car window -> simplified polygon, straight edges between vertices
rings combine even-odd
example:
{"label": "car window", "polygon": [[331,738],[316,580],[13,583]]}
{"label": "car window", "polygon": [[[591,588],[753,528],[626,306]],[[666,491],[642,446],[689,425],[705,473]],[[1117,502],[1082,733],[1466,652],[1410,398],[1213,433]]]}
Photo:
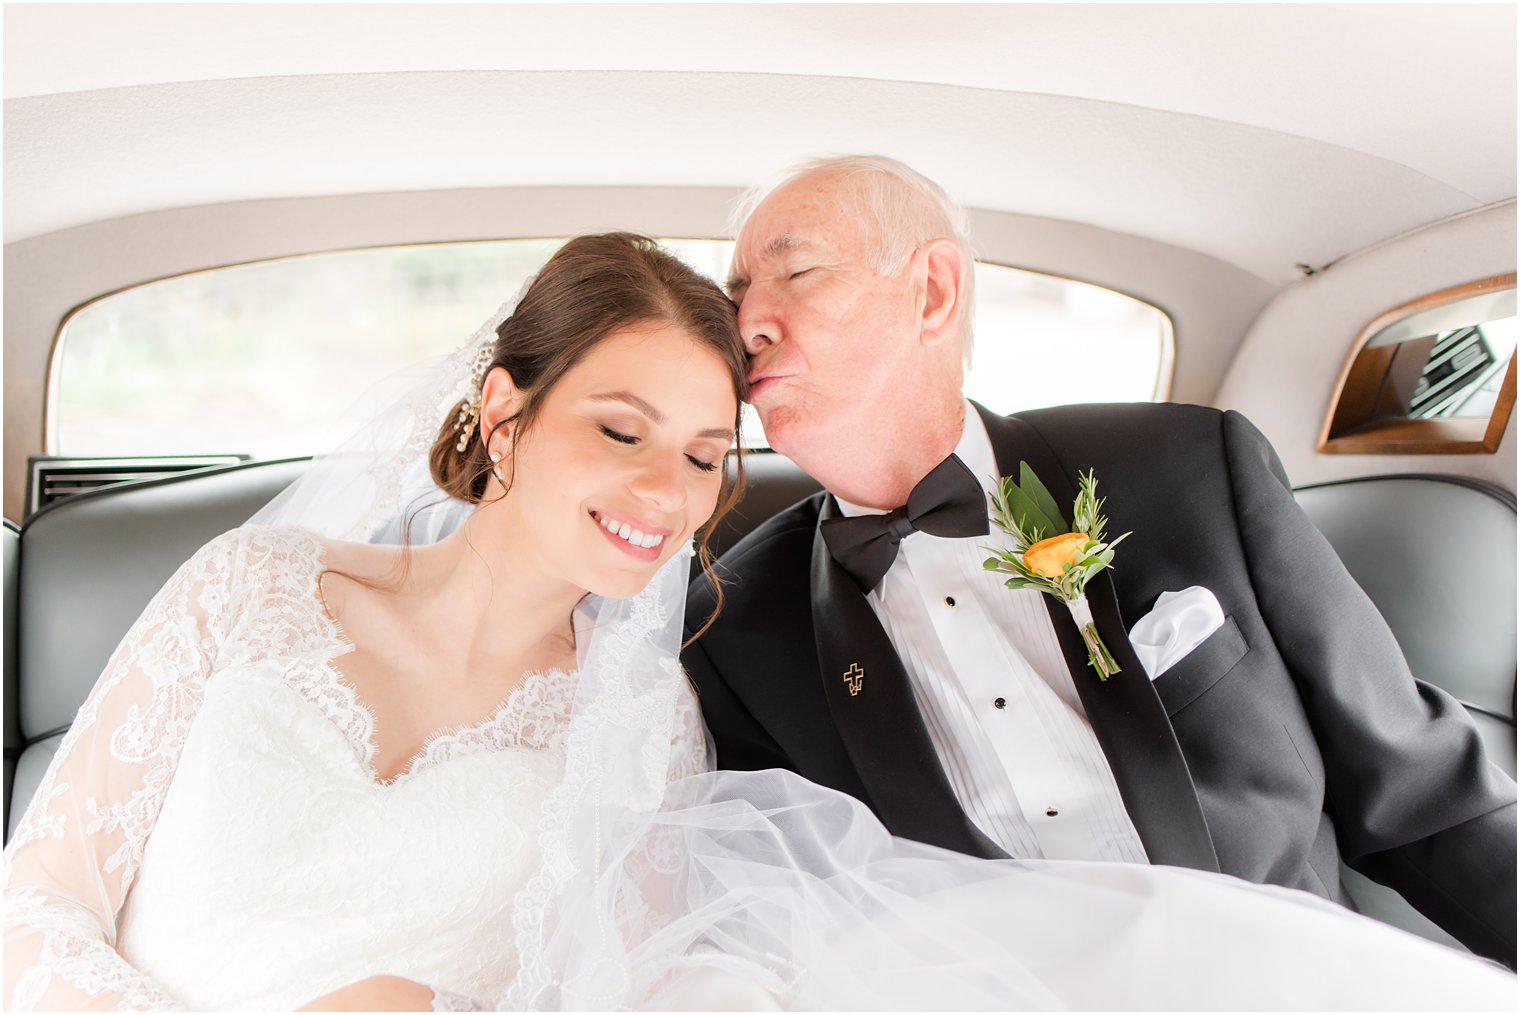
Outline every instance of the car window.
{"label": "car window", "polygon": [[[385,389],[385,381],[422,357],[454,349],[565,240],[547,238],[418,245],[322,253],[214,269],[148,283],[92,301],[68,317],[56,345],[48,397],[47,450],[52,454],[82,456],[239,454],[258,459],[307,455],[338,443],[355,407]],[[978,264],[974,364],[965,384],[968,395],[1001,412],[1069,402],[1164,398],[1172,360],[1170,321],[1155,307],[1100,287],[998,265]],[[732,243],[719,240],[666,238],[660,242],[711,278],[726,275]],[[764,447],[764,434],[752,413],[745,422],[745,444]]]}

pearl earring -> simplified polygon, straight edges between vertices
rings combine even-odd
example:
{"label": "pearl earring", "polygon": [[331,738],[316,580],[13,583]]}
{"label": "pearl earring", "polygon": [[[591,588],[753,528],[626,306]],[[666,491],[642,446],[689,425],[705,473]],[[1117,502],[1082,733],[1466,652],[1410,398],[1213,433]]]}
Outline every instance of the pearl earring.
{"label": "pearl earring", "polygon": [[498,481],[504,484],[505,481],[498,463],[502,460],[502,455],[498,452],[493,451],[489,453],[489,460],[493,463],[491,469],[492,473]]}

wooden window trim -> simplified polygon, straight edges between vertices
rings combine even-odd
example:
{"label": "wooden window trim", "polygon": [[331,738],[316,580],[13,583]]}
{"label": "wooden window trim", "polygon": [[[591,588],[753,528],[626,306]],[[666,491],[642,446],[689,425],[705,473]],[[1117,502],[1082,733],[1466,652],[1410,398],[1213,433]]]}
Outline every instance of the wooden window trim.
{"label": "wooden window trim", "polygon": [[1337,380],[1316,446],[1320,454],[1495,454],[1513,410],[1516,397],[1516,363],[1512,355],[1490,418],[1411,419],[1394,413],[1387,394],[1390,387],[1400,388],[1400,377],[1412,371],[1415,377],[1423,366],[1421,357],[1399,356],[1400,344],[1366,349],[1371,339],[1391,324],[1415,314],[1473,296],[1515,288],[1517,275],[1513,272],[1428,294],[1385,312],[1364,327],[1353,344]]}

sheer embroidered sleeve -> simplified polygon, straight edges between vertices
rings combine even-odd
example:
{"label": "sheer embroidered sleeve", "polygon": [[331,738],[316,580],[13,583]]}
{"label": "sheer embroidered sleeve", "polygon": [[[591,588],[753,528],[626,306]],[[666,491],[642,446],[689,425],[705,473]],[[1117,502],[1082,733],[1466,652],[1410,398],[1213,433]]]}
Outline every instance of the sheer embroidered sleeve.
{"label": "sheer embroidered sleeve", "polygon": [[128,632],[77,715],[3,856],[5,1003],[11,1010],[123,1010],[179,1008],[175,1000],[124,960],[116,949],[116,922],[175,771],[185,738],[201,704],[206,681],[219,660],[238,612],[232,602],[241,562],[241,535],[235,530],[208,543],[167,582]]}
{"label": "sheer embroidered sleeve", "polygon": [[714,767],[698,698],[688,680],[677,689],[672,737],[672,747],[667,782],[711,771]]}

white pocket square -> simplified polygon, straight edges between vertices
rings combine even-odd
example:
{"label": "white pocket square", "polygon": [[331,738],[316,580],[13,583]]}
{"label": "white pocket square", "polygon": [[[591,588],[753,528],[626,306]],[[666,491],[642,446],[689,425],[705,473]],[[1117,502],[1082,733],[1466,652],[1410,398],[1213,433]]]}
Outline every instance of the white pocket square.
{"label": "white pocket square", "polygon": [[1139,620],[1129,632],[1129,638],[1136,654],[1152,682],[1196,648],[1224,623],[1224,614],[1214,594],[1206,588],[1194,586],[1183,590],[1164,592],[1158,598],[1151,612]]}

